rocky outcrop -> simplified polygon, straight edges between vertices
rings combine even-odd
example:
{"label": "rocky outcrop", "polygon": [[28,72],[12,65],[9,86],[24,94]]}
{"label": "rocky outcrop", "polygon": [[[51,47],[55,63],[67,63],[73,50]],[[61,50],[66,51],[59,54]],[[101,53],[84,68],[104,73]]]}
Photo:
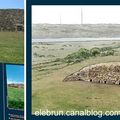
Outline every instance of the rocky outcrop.
{"label": "rocky outcrop", "polygon": [[120,63],[102,63],[100,64],[93,65],[86,67],[85,67],[76,72],[71,74],[66,77],[65,78],[63,81],[87,81],[97,83],[112,84],[116,84],[120,85]]}

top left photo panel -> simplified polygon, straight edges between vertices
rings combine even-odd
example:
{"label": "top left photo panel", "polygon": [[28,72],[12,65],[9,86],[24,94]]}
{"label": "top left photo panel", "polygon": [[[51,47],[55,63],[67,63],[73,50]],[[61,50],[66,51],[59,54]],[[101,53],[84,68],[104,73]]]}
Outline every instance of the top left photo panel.
{"label": "top left photo panel", "polygon": [[0,0],[0,63],[8,63],[23,64],[24,62],[24,0]]}

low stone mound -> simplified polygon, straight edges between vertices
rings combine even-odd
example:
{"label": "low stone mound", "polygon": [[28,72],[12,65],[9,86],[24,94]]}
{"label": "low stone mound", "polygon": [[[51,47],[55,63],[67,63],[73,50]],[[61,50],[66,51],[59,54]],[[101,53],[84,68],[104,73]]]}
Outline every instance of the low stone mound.
{"label": "low stone mound", "polygon": [[63,81],[87,81],[97,83],[112,84],[116,84],[120,85],[120,63],[102,63],[98,64],[85,67],[76,72],[71,74],[66,77],[65,78]]}
{"label": "low stone mound", "polygon": [[24,31],[24,10],[22,9],[0,9],[0,31],[17,31],[15,30],[20,31]]}

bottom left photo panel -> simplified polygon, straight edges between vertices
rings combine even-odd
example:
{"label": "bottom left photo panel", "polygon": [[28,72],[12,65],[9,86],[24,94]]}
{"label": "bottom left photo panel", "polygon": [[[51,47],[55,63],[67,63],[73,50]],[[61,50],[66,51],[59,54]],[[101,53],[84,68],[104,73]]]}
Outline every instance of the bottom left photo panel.
{"label": "bottom left photo panel", "polygon": [[2,120],[24,120],[24,65],[22,64],[5,64],[1,63],[0,66],[0,96],[2,97],[0,103],[0,109],[2,109],[2,112],[0,112],[0,118],[2,118]]}

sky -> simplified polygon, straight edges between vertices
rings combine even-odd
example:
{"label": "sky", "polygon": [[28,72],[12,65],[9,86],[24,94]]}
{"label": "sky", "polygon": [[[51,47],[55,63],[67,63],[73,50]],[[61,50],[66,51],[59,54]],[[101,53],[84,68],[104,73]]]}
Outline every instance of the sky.
{"label": "sky", "polygon": [[22,9],[24,8],[24,0],[0,0],[0,9],[5,9],[12,8],[10,9],[15,8],[13,9],[17,8]]}
{"label": "sky", "polygon": [[81,9],[82,7],[83,19],[83,24],[101,24],[107,23],[105,24],[113,23],[111,24],[117,23],[115,24],[120,24],[120,6],[78,6],[80,5],[74,6],[49,6],[33,5],[32,8],[32,24],[42,23],[57,24],[81,24]]}
{"label": "sky", "polygon": [[24,83],[24,66],[22,65],[6,65],[7,75],[7,82],[8,84],[13,83]]}

